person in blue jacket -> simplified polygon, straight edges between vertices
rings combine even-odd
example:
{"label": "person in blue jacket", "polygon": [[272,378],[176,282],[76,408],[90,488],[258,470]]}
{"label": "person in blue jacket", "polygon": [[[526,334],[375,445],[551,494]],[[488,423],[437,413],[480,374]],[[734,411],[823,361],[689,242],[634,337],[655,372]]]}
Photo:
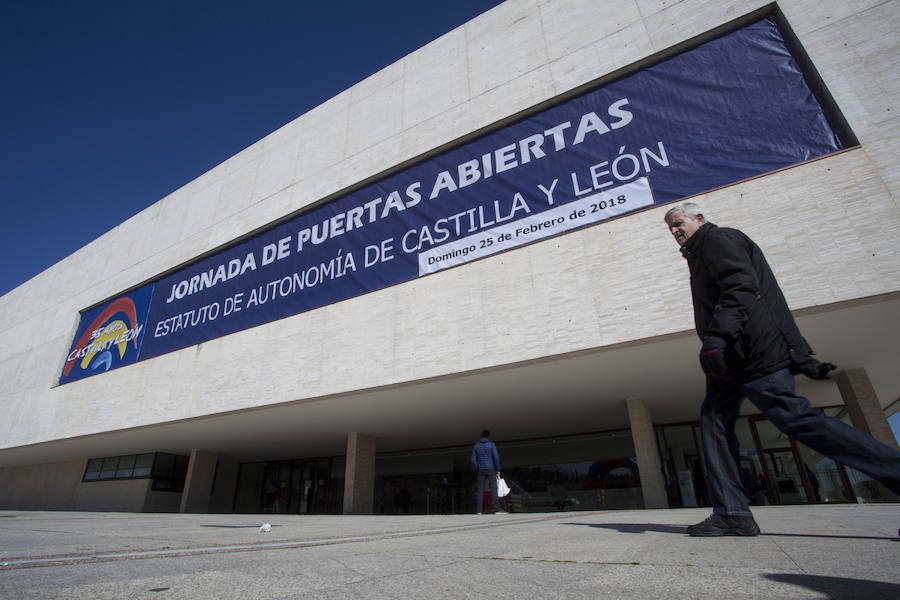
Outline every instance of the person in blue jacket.
{"label": "person in blue jacket", "polygon": [[490,480],[490,489],[495,512],[499,512],[499,500],[497,492],[497,482],[501,472],[499,453],[494,443],[489,440],[490,431],[483,430],[479,441],[474,444],[472,455],[472,463],[478,471],[477,479],[478,481],[476,501],[477,514],[483,514],[483,495],[486,481]]}

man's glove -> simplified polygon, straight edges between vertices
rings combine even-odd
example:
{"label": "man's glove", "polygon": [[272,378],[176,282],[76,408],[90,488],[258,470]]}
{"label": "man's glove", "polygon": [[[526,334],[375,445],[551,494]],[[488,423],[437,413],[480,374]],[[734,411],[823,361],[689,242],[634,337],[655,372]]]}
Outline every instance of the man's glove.
{"label": "man's glove", "polygon": [[700,361],[703,371],[708,375],[712,377],[720,377],[725,375],[726,371],[725,353],[727,345],[724,339],[716,336],[709,336],[703,339],[700,355]]}
{"label": "man's glove", "polygon": [[830,371],[837,369],[837,366],[831,363],[818,361],[810,356],[806,356],[803,360],[794,362],[794,371],[816,380],[822,380],[831,379]]}

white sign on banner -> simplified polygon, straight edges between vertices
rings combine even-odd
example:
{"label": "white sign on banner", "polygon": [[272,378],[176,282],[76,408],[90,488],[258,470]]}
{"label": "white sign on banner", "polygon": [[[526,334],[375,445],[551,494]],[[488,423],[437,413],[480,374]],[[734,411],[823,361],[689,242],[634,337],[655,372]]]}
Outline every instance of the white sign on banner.
{"label": "white sign on banner", "polygon": [[419,276],[465,263],[590,224],[594,224],[637,209],[654,205],[648,178],[644,177],[624,185],[579,199],[549,210],[539,213],[441,245],[419,254]]}

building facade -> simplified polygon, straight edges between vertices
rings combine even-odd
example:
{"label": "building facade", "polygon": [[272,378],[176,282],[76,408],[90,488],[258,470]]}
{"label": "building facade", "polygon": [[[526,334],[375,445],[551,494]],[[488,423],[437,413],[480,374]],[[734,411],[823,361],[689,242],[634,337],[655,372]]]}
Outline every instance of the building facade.
{"label": "building facade", "polygon": [[[303,115],[0,298],[0,508],[129,511],[359,513],[466,512],[474,509],[471,445],[486,427],[500,449],[512,510],[578,510],[703,505],[705,494],[695,429],[704,382],[697,363],[687,268],[662,221],[668,204],[687,197],[707,208],[711,221],[741,228],[763,247],[799,324],[818,356],[841,366],[833,382],[798,379],[798,389],[817,406],[896,446],[886,420],[900,396],[900,179],[894,166],[898,141],[898,2],[641,0],[602,3],[586,0],[509,0]],[[756,503],[897,501],[878,484],[787,439],[747,405],[739,430],[749,489]]]}

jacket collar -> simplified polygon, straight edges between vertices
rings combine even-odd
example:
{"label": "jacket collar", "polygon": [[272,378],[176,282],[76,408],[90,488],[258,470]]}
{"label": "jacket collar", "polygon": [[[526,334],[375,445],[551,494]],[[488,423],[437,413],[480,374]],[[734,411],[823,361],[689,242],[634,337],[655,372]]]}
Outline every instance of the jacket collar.
{"label": "jacket collar", "polygon": [[703,239],[709,230],[716,227],[716,225],[710,222],[706,222],[696,231],[680,249],[682,256],[686,259],[688,259],[692,252],[701,246]]}

